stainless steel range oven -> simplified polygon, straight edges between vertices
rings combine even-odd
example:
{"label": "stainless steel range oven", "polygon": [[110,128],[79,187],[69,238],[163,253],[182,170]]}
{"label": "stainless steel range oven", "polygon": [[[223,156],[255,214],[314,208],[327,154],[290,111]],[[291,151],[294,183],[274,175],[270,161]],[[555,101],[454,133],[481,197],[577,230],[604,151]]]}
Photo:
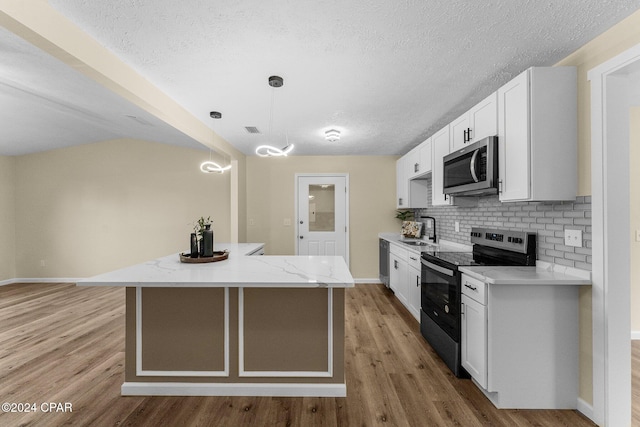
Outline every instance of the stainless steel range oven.
{"label": "stainless steel range oven", "polygon": [[536,250],[536,234],[531,232],[473,228],[471,232],[472,252],[455,252],[427,251],[422,253],[421,288],[421,333],[457,377],[469,377],[460,362],[460,324],[461,277],[458,267],[473,265],[526,265],[535,266]]}

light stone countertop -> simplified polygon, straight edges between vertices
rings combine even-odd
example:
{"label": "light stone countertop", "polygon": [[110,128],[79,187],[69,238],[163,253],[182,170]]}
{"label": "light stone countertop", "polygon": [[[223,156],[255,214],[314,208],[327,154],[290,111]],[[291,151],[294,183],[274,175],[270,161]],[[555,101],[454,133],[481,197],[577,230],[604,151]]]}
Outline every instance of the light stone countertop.
{"label": "light stone countertop", "polygon": [[494,285],[592,285],[591,272],[539,261],[537,261],[537,265],[529,267],[513,266],[508,267],[502,266],[469,266],[459,267],[459,271],[483,282]]}
{"label": "light stone countertop", "polygon": [[263,246],[262,244],[223,244],[216,244],[215,250],[227,249],[230,253],[229,258],[223,261],[197,264],[181,263],[177,253],[136,265],[124,268],[78,281],[77,286],[164,287],[303,287],[307,288],[324,287],[346,288],[354,286],[354,280],[342,256],[244,256]]}
{"label": "light stone countertop", "polygon": [[[472,246],[444,240],[439,240],[437,244],[424,238],[422,239],[406,239],[401,237],[400,233],[379,233],[377,237],[389,241],[390,243],[397,244],[406,249],[419,254],[423,251],[432,251],[434,250],[444,252],[472,252]],[[425,242],[429,245],[425,246],[416,246],[405,243],[418,240]]]}

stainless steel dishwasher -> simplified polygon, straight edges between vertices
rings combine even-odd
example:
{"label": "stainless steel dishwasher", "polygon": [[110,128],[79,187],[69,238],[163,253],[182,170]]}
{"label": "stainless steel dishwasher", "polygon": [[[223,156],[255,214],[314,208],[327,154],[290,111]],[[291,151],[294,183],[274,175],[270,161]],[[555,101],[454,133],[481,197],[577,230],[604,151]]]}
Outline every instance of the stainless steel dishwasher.
{"label": "stainless steel dishwasher", "polygon": [[388,288],[390,284],[389,277],[389,242],[384,239],[379,239],[379,278],[382,283]]}

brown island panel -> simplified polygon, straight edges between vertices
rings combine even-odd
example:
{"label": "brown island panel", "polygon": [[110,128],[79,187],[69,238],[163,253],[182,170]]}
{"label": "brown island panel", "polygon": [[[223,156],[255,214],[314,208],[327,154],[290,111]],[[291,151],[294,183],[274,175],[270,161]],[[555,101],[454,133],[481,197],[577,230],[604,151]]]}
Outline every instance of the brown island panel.
{"label": "brown island panel", "polygon": [[[126,297],[126,340],[125,381],[133,383],[169,382],[214,383],[277,383],[344,384],[344,288],[228,288],[228,325],[225,321],[225,288],[215,287],[200,288],[178,287],[143,287],[138,290],[142,301],[137,301],[138,289],[127,286]],[[143,375],[137,373],[137,310],[140,314],[141,360]],[[225,364],[225,331],[228,327],[228,357]],[[185,375],[181,375],[186,371],[197,371]],[[243,344],[241,352],[240,336]]]}

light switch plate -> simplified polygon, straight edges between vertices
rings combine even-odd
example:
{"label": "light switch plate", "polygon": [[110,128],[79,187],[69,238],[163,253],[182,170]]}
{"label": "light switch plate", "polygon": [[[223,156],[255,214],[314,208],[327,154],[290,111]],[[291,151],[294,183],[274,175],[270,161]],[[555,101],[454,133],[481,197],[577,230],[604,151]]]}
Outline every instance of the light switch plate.
{"label": "light switch plate", "polygon": [[291,219],[289,218],[284,218],[283,223],[284,226],[291,226]]}
{"label": "light switch plate", "polygon": [[636,236],[635,238],[636,242],[640,242],[640,230],[636,230]]}
{"label": "light switch plate", "polygon": [[581,247],[583,246],[582,241],[582,231],[580,230],[576,230],[566,229],[565,232],[565,245],[568,246],[577,247]]}
{"label": "light switch plate", "polygon": [[455,221],[455,232],[459,232],[460,230],[460,223],[459,221]]}

